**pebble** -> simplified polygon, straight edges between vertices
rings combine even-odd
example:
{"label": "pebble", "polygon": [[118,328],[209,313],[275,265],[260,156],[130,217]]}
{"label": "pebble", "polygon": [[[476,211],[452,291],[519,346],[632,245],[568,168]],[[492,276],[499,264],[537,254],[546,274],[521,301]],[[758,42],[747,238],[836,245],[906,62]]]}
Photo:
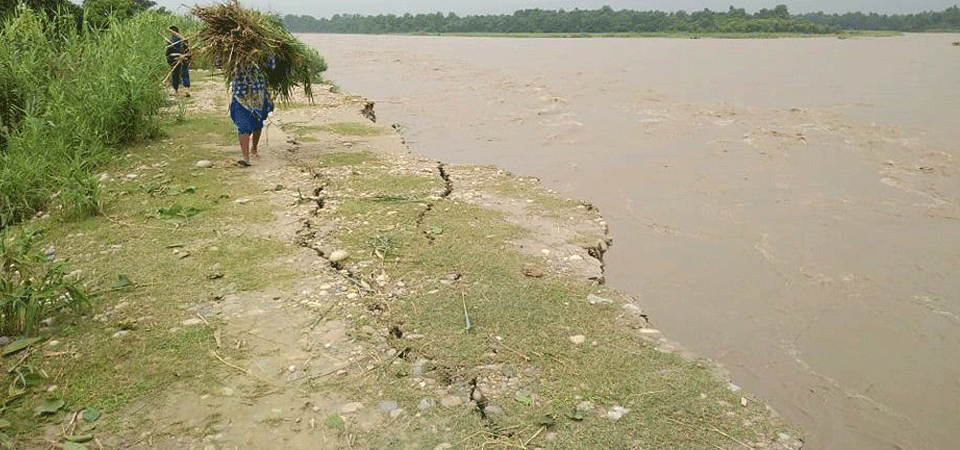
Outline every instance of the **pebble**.
{"label": "pebble", "polygon": [[601,304],[612,304],[613,300],[595,295],[590,293],[587,297],[587,301],[592,305]]}
{"label": "pebble", "polygon": [[420,401],[418,405],[418,409],[422,410],[426,410],[432,408],[436,405],[436,401],[432,399],[428,398],[425,398]]}
{"label": "pebble", "polygon": [[107,173],[102,173],[99,177],[99,181],[102,182],[108,181],[110,179],[110,175]]}
{"label": "pebble", "polygon": [[577,255],[573,255],[568,258],[572,261],[582,261],[583,259],[581,256]]}
{"label": "pebble", "polygon": [[138,178],[138,175],[136,174],[130,174],[126,175],[126,177],[128,180],[132,180]]}
{"label": "pebble", "polygon": [[615,406],[607,412],[607,418],[613,421],[617,421],[624,415],[630,412],[630,409],[624,408],[620,406]]}
{"label": "pebble", "polygon": [[339,262],[344,260],[349,257],[349,253],[344,250],[337,250],[332,252],[329,257],[329,261],[334,262]]}
{"label": "pebble", "polygon": [[421,358],[412,364],[411,369],[411,375],[419,377],[423,375],[424,371],[424,366],[428,360]]}
{"label": "pebble", "polygon": [[357,411],[363,408],[363,404],[359,402],[352,402],[346,404],[341,407],[341,413],[345,414],[349,414]]}
{"label": "pebble", "polygon": [[623,309],[628,312],[635,313],[641,313],[642,311],[639,307],[633,304],[627,303],[622,306]]}
{"label": "pebble", "polygon": [[391,410],[389,414],[392,419],[395,419],[405,413],[405,410],[401,408],[396,408],[398,409]]}
{"label": "pebble", "polygon": [[122,338],[128,335],[131,332],[128,330],[122,330],[118,331],[111,336],[114,338]]}
{"label": "pebble", "polygon": [[391,412],[398,409],[399,405],[396,401],[384,401],[377,405],[377,409],[384,411]]}
{"label": "pebble", "polygon": [[190,326],[197,325],[203,323],[202,319],[197,318],[193,318],[191,319],[187,319],[180,323],[184,326]]}
{"label": "pebble", "polygon": [[212,167],[212,162],[208,160],[201,160],[196,163],[197,168],[208,168]]}
{"label": "pebble", "polygon": [[585,342],[585,336],[583,335],[573,335],[575,336],[570,336],[569,339],[572,343],[577,345],[581,344]]}
{"label": "pebble", "polygon": [[484,408],[484,412],[489,416],[502,416],[504,412],[503,411],[500,407],[496,405],[491,404],[489,405],[488,405]]}
{"label": "pebble", "polygon": [[452,396],[447,396],[441,399],[441,405],[445,407],[453,407],[460,406],[464,401],[458,396],[454,396],[450,395]]}

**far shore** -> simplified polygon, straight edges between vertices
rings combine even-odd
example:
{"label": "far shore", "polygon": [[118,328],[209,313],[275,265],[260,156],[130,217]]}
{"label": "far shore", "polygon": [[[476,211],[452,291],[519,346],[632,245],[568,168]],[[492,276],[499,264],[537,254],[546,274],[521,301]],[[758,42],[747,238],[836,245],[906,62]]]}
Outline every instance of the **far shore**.
{"label": "far shore", "polygon": [[[626,32],[598,33],[361,33],[356,35],[428,36],[447,37],[480,37],[503,38],[653,38],[698,39],[702,38],[715,39],[772,39],[795,38],[868,38],[901,36],[905,33],[893,31],[846,31],[839,33],[826,33],[822,34],[804,33],[736,33],[706,32],[702,33],[692,32],[654,32],[648,33]],[[295,34],[350,34],[348,33],[331,33],[299,32]],[[947,31],[930,32],[931,33],[951,33]]]}

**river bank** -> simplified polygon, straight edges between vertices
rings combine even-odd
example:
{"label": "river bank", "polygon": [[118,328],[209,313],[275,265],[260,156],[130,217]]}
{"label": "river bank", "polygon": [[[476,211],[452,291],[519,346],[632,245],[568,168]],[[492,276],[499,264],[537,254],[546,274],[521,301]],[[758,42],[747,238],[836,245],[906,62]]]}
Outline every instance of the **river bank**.
{"label": "river bank", "polygon": [[[557,197],[531,178],[518,177],[492,167],[447,164],[411,155],[400,135],[363,117],[371,112],[365,99],[322,92],[314,103],[280,108],[264,134],[261,157],[251,168],[236,168],[235,134],[223,111],[227,100],[219,81],[198,72],[191,99],[180,98],[168,111],[167,139],[138,146],[100,179],[108,198],[102,216],[75,223],[46,218],[33,223],[45,229],[47,243],[75,269],[72,275],[97,294],[90,317],[64,319],[51,339],[17,356],[21,365],[47,375],[29,397],[4,413],[21,448],[44,448],[89,435],[88,448],[272,448],[516,448],[800,448],[797,434],[762,403],[726,381],[712,364],[681,350],[651,328],[639,304],[602,286],[602,257],[609,243],[603,219],[593,206]],[[33,409],[51,397],[64,402],[38,424]],[[93,409],[103,414],[93,420],[79,411]]]}
{"label": "river bank", "polygon": [[909,34],[883,39],[534,39],[305,35],[300,38],[323,51],[332,68],[328,75],[346,91],[361,92],[378,99],[378,115],[389,123],[399,122],[414,151],[452,163],[489,164],[536,177],[565,196],[588,200],[601,209],[617,244],[606,254],[608,284],[639,298],[660,328],[698,353],[720,361],[747,389],[759,393],[807,433],[806,445],[826,450],[856,448],[950,449],[959,437],[951,419],[960,415],[960,381],[950,368],[958,366],[960,291],[950,274],[960,272],[960,230],[956,226],[960,203],[957,127],[960,86],[950,81],[960,69],[955,34]]}

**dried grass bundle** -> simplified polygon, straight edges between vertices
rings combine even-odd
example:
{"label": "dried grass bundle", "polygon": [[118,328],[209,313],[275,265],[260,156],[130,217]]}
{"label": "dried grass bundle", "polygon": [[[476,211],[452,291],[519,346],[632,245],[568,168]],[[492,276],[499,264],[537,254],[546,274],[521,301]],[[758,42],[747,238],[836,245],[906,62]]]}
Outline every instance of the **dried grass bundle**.
{"label": "dried grass bundle", "polygon": [[[292,88],[302,86],[307,96],[312,98],[312,83],[326,67],[318,53],[295,38],[287,31],[279,17],[244,8],[235,0],[207,7],[195,6],[191,11],[204,22],[195,39],[197,44],[196,53],[218,63],[228,80],[241,68],[255,65],[263,69],[268,87],[275,98],[285,101],[289,100]],[[276,64],[272,70],[267,63],[271,58]]]}

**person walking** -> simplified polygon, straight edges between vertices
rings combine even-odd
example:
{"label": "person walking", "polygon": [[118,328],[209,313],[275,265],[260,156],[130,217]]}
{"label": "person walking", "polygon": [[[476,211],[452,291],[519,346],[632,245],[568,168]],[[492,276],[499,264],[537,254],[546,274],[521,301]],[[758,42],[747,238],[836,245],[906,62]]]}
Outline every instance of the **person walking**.
{"label": "person walking", "polygon": [[[269,113],[273,111],[274,106],[271,100],[263,70],[257,65],[240,66],[234,72],[231,84],[232,97],[229,109],[231,119],[237,127],[239,144],[242,157],[237,163],[240,167],[249,167],[251,159],[259,159],[258,146],[264,122]],[[273,59],[267,62],[271,70],[274,66]]]}
{"label": "person walking", "polygon": [[171,34],[166,47],[166,56],[167,62],[171,67],[171,75],[172,85],[176,96],[179,92],[180,85],[184,86],[185,97],[190,97],[190,79],[189,75],[190,53],[188,42],[179,34],[179,30],[177,26],[170,26],[168,29]]}

